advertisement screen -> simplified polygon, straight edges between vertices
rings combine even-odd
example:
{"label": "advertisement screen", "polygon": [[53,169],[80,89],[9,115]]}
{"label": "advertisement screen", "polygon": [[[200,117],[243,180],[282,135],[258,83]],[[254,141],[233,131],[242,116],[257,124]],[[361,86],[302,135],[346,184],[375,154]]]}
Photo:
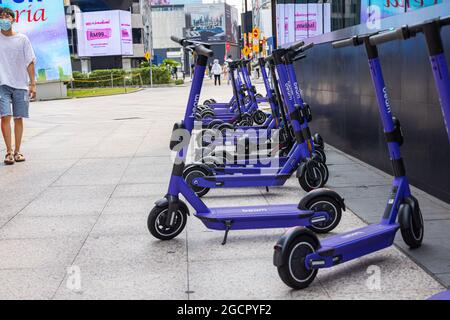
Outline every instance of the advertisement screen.
{"label": "advertisement screen", "polygon": [[186,28],[186,38],[209,43],[218,42],[226,42],[225,9],[224,4],[213,4],[209,5],[203,4],[201,5],[188,5],[185,7],[189,28]]}
{"label": "advertisement screen", "polygon": [[16,18],[15,31],[25,34],[30,40],[36,54],[36,64],[37,80],[41,82],[53,80],[66,80],[71,78],[72,71],[64,7],[64,0],[21,1],[23,2],[9,0],[0,0],[0,6],[12,9],[16,14]]}
{"label": "advertisement screen", "polygon": [[131,13],[127,11],[112,10],[110,11],[86,12],[76,14],[76,20],[78,37],[78,53],[80,57],[110,56],[117,55],[124,55],[129,56],[133,55],[132,31],[131,20]]}
{"label": "advertisement screen", "polygon": [[285,3],[277,3],[277,23],[278,43],[280,46],[302,40],[303,39],[316,36],[331,31],[331,3],[317,4],[318,3],[311,4],[290,2],[286,1]]}
{"label": "advertisement screen", "polygon": [[202,0],[150,0],[152,6],[156,6],[175,5],[196,4],[201,4],[202,2]]}
{"label": "advertisement screen", "polygon": [[420,0],[414,1],[392,0],[362,0],[361,5],[361,23],[366,23],[370,18],[375,19],[381,19],[403,13],[416,10],[430,6],[442,3],[442,0]]}

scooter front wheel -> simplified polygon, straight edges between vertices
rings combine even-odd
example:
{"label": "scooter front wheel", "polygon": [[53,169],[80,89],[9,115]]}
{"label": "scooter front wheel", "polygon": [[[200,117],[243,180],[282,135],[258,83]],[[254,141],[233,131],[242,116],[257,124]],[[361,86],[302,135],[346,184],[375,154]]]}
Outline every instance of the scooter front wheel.
{"label": "scooter front wheel", "polygon": [[342,216],[342,212],[341,205],[334,199],[330,197],[317,197],[310,202],[307,206],[308,209],[317,212],[325,212],[329,215],[329,219],[327,221],[321,222],[316,223],[309,226],[308,229],[318,234],[323,234],[328,233],[335,229],[339,224],[341,220]]}
{"label": "scooter front wheel", "polygon": [[324,182],[324,178],[323,173],[319,165],[315,164],[316,165],[311,165],[312,167],[304,171],[304,173],[298,178],[300,185],[304,191],[309,192],[323,187],[325,183]]}
{"label": "scooter front wheel", "polygon": [[156,238],[165,241],[171,240],[177,237],[184,229],[186,225],[188,213],[186,209],[181,206],[174,216],[173,224],[170,226],[165,226],[164,222],[167,217],[168,211],[168,207],[157,207],[156,205],[150,213],[148,219],[148,228],[151,234]]}
{"label": "scooter front wheel", "polygon": [[197,165],[193,165],[195,166],[188,167],[185,171],[184,170],[183,177],[190,188],[196,193],[198,197],[202,197],[209,193],[210,189],[205,187],[197,186],[194,183],[194,179],[207,177],[211,175],[209,171],[205,168],[201,166]]}
{"label": "scooter front wheel", "polygon": [[288,249],[283,262],[279,268],[278,266],[278,273],[282,281],[288,286],[297,290],[306,288],[313,282],[317,275],[318,271],[317,269],[308,269],[306,266],[306,257],[311,254],[317,251],[319,244],[318,240],[306,234],[301,234],[294,239],[288,246]]}

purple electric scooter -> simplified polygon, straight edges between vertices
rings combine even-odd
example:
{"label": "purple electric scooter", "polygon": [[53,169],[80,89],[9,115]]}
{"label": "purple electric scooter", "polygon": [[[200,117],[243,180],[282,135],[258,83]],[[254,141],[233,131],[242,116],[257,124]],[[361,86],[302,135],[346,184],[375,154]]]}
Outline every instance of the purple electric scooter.
{"label": "purple electric scooter", "polygon": [[[156,203],[148,218],[148,227],[151,234],[155,237],[162,240],[170,240],[176,237],[184,230],[189,212],[187,205],[179,198],[181,194],[195,210],[195,216],[201,220],[208,229],[225,231],[223,244],[226,244],[228,234],[230,230],[281,228],[297,226],[304,226],[317,233],[326,233],[332,231],[339,224],[342,213],[345,209],[344,201],[336,192],[326,189],[320,189],[310,192],[296,204],[280,205],[269,205],[238,207],[208,208],[182,178],[194,123],[194,117],[193,112],[199,100],[208,58],[213,54],[208,45],[183,39],[172,37],[173,41],[177,42],[187,50],[194,50],[197,54],[196,66],[184,120],[179,123],[175,124],[170,147],[176,154],[167,195]],[[294,129],[298,130],[299,126],[297,121],[293,121]]]}
{"label": "purple electric scooter", "polygon": [[387,204],[380,223],[369,226],[327,238],[320,241],[315,234],[304,228],[298,228],[290,229],[279,241],[275,247],[274,256],[274,264],[277,268],[280,277],[285,284],[295,289],[302,289],[307,287],[312,283],[320,269],[329,268],[361,257],[386,248],[392,246],[396,234],[399,229],[405,242],[410,248],[417,248],[421,246],[424,234],[423,221],[418,201],[412,196],[404,164],[400,150],[403,140],[400,123],[393,115],[385,83],[383,77],[377,47],[370,40],[370,35],[363,35],[332,43],[335,48],[364,45],[368,56],[371,76],[373,81],[381,120],[383,125],[395,178]]}
{"label": "purple electric scooter", "polygon": [[[450,142],[450,132],[449,128],[450,120],[450,76],[442,41],[440,33],[441,27],[446,25],[450,25],[450,16],[445,18],[439,18],[416,25],[410,26],[404,26],[398,29],[386,32],[378,35],[371,38],[371,43],[375,44],[379,44],[399,39],[404,40],[414,37],[419,33],[423,33],[425,37],[428,49],[429,57],[438,92],[445,125]],[[446,291],[430,298],[430,300],[450,300],[450,291]]]}

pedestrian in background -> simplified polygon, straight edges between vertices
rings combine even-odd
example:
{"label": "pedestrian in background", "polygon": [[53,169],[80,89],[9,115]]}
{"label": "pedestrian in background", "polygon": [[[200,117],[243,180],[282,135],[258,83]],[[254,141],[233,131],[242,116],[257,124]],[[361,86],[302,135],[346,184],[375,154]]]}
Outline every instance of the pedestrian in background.
{"label": "pedestrian in background", "polygon": [[219,62],[220,61],[216,59],[215,61],[214,59],[214,63],[212,67],[212,74],[214,75],[215,81],[215,86],[217,86],[217,83],[220,87],[221,85],[221,80],[222,68]]}
{"label": "pedestrian in background", "polygon": [[208,74],[210,78],[211,80],[213,75],[212,74],[212,70],[213,64],[211,63],[209,63],[208,68],[208,72],[209,70]]}
{"label": "pedestrian in background", "polygon": [[225,61],[226,70],[227,80],[227,85],[230,85],[232,74],[231,74],[229,66],[231,62],[233,62],[232,56],[230,55],[228,55],[228,57]]}
{"label": "pedestrian in background", "polygon": [[[15,12],[10,9],[0,7],[0,105],[1,127],[7,153],[4,162],[7,165],[12,165],[18,162],[24,162],[25,158],[21,151],[21,146],[23,134],[23,119],[29,117],[29,101],[36,98],[36,90],[35,67],[36,57],[30,41],[24,34],[13,32],[13,26],[16,17]],[[12,143],[11,120],[14,119],[15,144],[14,149]]]}

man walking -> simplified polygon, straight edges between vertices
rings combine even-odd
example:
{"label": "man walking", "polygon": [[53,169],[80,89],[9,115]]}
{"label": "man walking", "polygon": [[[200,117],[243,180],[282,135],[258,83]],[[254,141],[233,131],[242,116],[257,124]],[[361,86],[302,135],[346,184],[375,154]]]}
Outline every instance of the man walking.
{"label": "man walking", "polygon": [[[21,151],[21,146],[23,134],[23,119],[29,117],[29,101],[36,97],[35,62],[36,58],[33,49],[29,40],[25,35],[17,33],[13,31],[13,25],[15,21],[15,12],[7,8],[0,8],[0,107],[1,127],[7,153],[4,162],[7,165],[12,165],[18,162],[24,162],[25,158]],[[14,118],[14,124],[15,144],[13,149],[12,140],[11,119]]]}
{"label": "man walking", "polygon": [[221,80],[222,68],[219,63],[219,60],[216,59],[215,61],[214,59],[214,63],[212,67],[212,73],[214,76],[215,82],[215,86],[217,86],[217,85],[221,86]]}

